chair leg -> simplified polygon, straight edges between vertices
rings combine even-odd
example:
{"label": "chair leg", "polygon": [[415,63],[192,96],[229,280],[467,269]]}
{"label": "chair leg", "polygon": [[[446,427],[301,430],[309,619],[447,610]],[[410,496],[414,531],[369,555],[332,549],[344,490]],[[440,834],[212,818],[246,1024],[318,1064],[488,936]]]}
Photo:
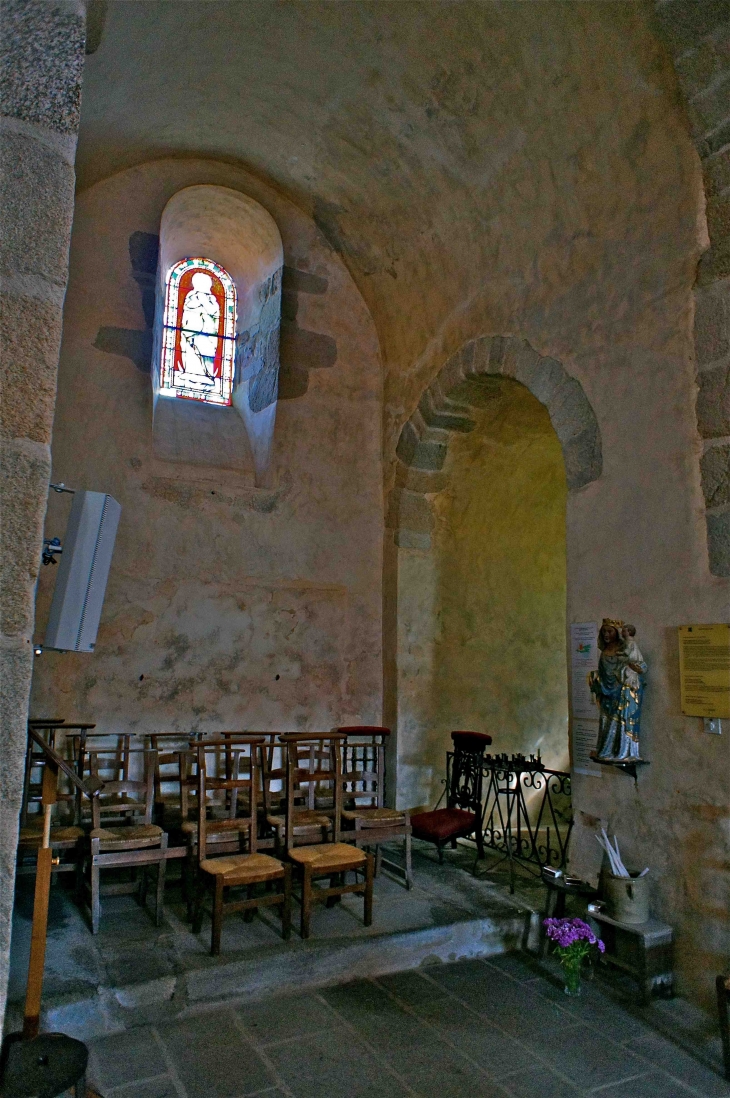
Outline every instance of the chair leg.
{"label": "chair leg", "polygon": [[408,833],[405,838],[405,859],[406,881],[406,889],[409,890],[413,887],[412,864],[412,838],[410,833]]}
{"label": "chair leg", "polygon": [[302,894],[301,925],[300,934],[303,939],[309,938],[310,932],[310,926],[312,895],[312,887],[311,870],[307,865],[303,869]]}
{"label": "chair leg", "polygon": [[202,927],[203,905],[205,882],[202,874],[198,871],[193,879],[191,883],[192,907],[192,932],[196,935],[200,933]]}
{"label": "chair leg", "polygon": [[719,1025],[722,1047],[725,1079],[730,1079],[730,1025],[728,1013],[728,990],[725,977],[719,974],[716,978],[716,985]]}
{"label": "chair leg", "polygon": [[439,865],[443,865],[444,861],[443,852],[443,848],[441,844],[437,844]]}
{"label": "chair leg", "polygon": [[187,855],[183,863],[183,871],[182,875],[183,885],[183,895],[186,903],[187,911],[187,920],[192,922],[194,917],[195,899],[195,889],[197,873],[197,855],[191,844],[188,849]]}
{"label": "chair leg", "polygon": [[284,865],[284,881],[283,885],[284,891],[284,900],[282,906],[282,935],[285,940],[289,940],[291,933],[291,918],[292,898],[291,875],[291,865]]}
{"label": "chair leg", "polygon": [[84,866],[83,852],[77,848],[75,856],[76,857],[75,870],[75,901],[80,908],[83,904],[84,886],[84,878],[83,874]]}
{"label": "chair leg", "polygon": [[100,871],[98,865],[94,864],[93,858],[90,869],[91,899],[91,910],[92,934],[96,935],[99,931],[100,919]]}
{"label": "chair leg", "polygon": [[482,828],[480,823],[476,830],[475,836],[478,854],[478,858],[481,860],[485,860],[485,853]]}
{"label": "chair leg", "polygon": [[164,914],[164,891],[166,875],[166,863],[167,835],[164,833],[160,851],[161,855],[158,865],[156,897],[155,900],[155,922],[158,927],[162,925]]}
{"label": "chair leg", "polygon": [[[340,873],[332,875],[329,879],[329,884],[330,888],[337,888],[340,884],[344,883],[344,875]],[[325,903],[327,908],[334,908],[337,904],[341,903],[342,898],[341,895],[332,895],[327,898]]]}
{"label": "chair leg", "polygon": [[148,874],[150,867],[144,864],[139,870],[133,870],[133,873],[139,874],[139,881],[137,898],[140,905],[144,908],[146,907],[148,883]]}
{"label": "chair leg", "polygon": [[215,880],[215,889],[212,914],[211,955],[216,957],[220,952],[221,926],[222,926],[223,910],[224,880],[223,876],[219,874]]}
{"label": "chair leg", "polygon": [[[243,914],[243,921],[247,923],[253,922],[257,909],[254,907],[244,909]],[[248,886],[246,889],[246,899],[252,899],[253,886]]]}
{"label": "chair leg", "polygon": [[373,901],[373,884],[375,861],[372,855],[368,853],[366,856],[367,860],[366,865],[366,883],[364,901],[364,925],[369,927],[372,923]]}
{"label": "chair leg", "polygon": [[379,843],[376,847],[375,864],[375,870],[374,868],[375,877],[379,877],[382,867],[383,855],[382,851],[382,847]]}

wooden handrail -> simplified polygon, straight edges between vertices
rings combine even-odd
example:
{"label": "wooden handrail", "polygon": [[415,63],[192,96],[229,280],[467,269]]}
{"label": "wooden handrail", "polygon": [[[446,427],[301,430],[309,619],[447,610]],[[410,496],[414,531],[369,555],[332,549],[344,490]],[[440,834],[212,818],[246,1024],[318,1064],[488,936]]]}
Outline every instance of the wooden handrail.
{"label": "wooden handrail", "polygon": [[67,776],[74,786],[89,797],[98,793],[104,788],[104,782],[96,777],[91,777],[83,781],[69,763],[60,756],[54,749],[50,747],[39,733],[33,728],[29,728],[29,735],[42,750],[50,762]]}

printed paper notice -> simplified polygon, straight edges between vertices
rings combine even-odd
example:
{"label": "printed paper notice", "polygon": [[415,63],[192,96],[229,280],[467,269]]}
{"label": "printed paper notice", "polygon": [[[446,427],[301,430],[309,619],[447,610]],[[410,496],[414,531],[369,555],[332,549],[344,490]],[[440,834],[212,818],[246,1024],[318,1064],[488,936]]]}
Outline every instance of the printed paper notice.
{"label": "printed paper notice", "polygon": [[681,708],[684,715],[712,718],[730,718],[730,625],[725,624],[684,626],[679,628]]}
{"label": "printed paper notice", "polygon": [[591,753],[597,750],[598,731],[599,723],[597,719],[590,719],[573,718],[572,725],[572,768],[574,772],[591,776],[601,777],[601,765],[595,762],[591,757]]}
{"label": "printed paper notice", "polygon": [[571,624],[570,629],[571,657],[571,697],[573,718],[598,719],[598,712],[588,685],[589,673],[598,667],[598,623],[592,622]]}

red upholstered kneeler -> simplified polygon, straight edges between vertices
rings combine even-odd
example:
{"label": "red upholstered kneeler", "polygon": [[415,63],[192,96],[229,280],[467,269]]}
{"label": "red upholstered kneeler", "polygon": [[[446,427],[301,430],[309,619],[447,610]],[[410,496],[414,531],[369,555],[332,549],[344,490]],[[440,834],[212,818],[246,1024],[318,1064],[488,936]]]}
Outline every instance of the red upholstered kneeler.
{"label": "red upholstered kneeler", "polygon": [[490,735],[468,731],[453,731],[451,735],[454,747],[451,758],[447,758],[447,807],[410,816],[413,837],[433,843],[438,847],[439,862],[443,863],[443,847],[449,842],[455,847],[457,838],[475,837],[480,859],[484,857],[481,823],[482,811],[482,763],[485,750],[493,742]]}

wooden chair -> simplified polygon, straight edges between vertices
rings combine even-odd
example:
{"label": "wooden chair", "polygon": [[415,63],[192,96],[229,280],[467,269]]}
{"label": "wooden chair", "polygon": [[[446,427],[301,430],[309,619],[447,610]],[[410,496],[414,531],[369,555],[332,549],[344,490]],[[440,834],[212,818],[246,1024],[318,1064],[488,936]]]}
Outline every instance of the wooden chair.
{"label": "wooden chair", "polygon": [[[145,733],[145,748],[157,752],[157,762],[154,779],[155,821],[164,826],[177,826],[189,817],[189,800],[191,793],[194,799],[197,783],[189,765],[184,765],[182,756],[190,751],[190,744],[198,740],[201,736],[174,732]],[[194,759],[194,750],[189,756],[189,760]]]}
{"label": "wooden chair", "polygon": [[388,869],[404,877],[407,890],[412,887],[411,832],[409,812],[385,807],[385,748],[390,729],[373,726],[344,726],[336,730],[347,737],[343,746],[343,838],[359,847],[376,847],[375,873],[377,877],[383,862],[381,843],[403,838],[405,850],[405,868],[389,861],[385,863]]}
{"label": "wooden chair", "polygon": [[[235,831],[247,832],[249,826],[251,763],[251,755],[260,744],[262,738],[239,732],[233,740],[233,734],[229,733],[224,737],[188,741],[187,750],[179,753],[180,793],[184,817],[181,826],[188,850],[188,866],[192,880],[197,878],[199,814],[198,791],[198,773],[201,747],[205,761],[207,780],[206,818],[208,822],[207,843],[211,851],[237,853],[240,841]],[[188,912],[192,919],[192,898]]]}
{"label": "wooden chair", "polygon": [[99,794],[91,799],[92,825],[88,863],[89,879],[87,887],[90,898],[92,933],[98,933],[100,923],[102,890],[99,876],[103,868],[139,867],[142,871],[138,881],[113,883],[104,887],[103,895],[117,895],[137,892],[143,904],[146,897],[147,867],[157,865],[157,881],[155,901],[155,921],[157,926],[162,925],[168,835],[158,826],[153,824],[155,752],[147,750],[131,751],[127,760],[130,770],[137,761],[143,762],[143,777],[139,780],[132,778],[108,781],[102,777],[105,769],[102,753],[95,749],[88,751],[90,777],[104,780],[103,795],[109,815],[113,815],[113,800],[117,799],[124,818],[117,824],[106,822],[102,827],[102,810]]}
{"label": "wooden chair", "polygon": [[[287,856],[301,873],[302,884],[301,905],[301,938],[309,938],[312,906],[316,902],[338,900],[343,894],[355,893],[364,895],[364,924],[369,927],[372,922],[374,859],[372,855],[340,840],[340,824],[342,809],[342,769],[341,754],[344,735],[337,732],[315,737],[292,734],[279,737],[287,748],[286,822],[285,835]],[[318,790],[322,800],[323,787],[328,784],[331,790],[332,806],[331,830],[321,829],[332,840],[304,846],[297,845],[298,816],[295,806],[295,794],[305,785],[314,789],[315,804]],[[313,764],[308,775],[301,772],[304,758]],[[313,882],[329,877],[329,887],[316,887]],[[347,885],[345,876],[349,872],[355,873],[355,882]]]}
{"label": "wooden chair", "polygon": [[[77,774],[82,781],[93,774],[89,756],[94,752],[96,761],[95,765],[104,772],[99,776],[107,783],[127,780],[131,777],[130,764],[131,753],[136,758],[140,757],[137,737],[131,733],[110,733],[89,731],[93,726],[88,726],[78,732],[74,731],[67,739],[70,757],[74,762]],[[143,809],[143,799],[112,795],[105,790],[97,805],[102,816],[120,819],[137,814]],[[76,822],[80,824],[91,823],[91,810],[77,789]],[[70,732],[71,726],[66,726]]]}
{"label": "wooden chair", "polygon": [[[253,736],[262,741],[259,748],[259,776],[260,782],[257,797],[258,826],[257,837],[257,847],[259,851],[263,849],[280,849],[276,831],[268,822],[268,817],[273,814],[282,814],[284,801],[285,771],[282,761],[282,746],[278,742],[279,732],[246,730],[241,732],[225,731],[216,734],[216,738],[232,741],[243,736]],[[229,754],[227,749],[226,754],[226,773],[229,774]]]}
{"label": "wooden chair", "polygon": [[330,734],[282,734],[279,738],[283,746],[283,765],[277,769],[269,768],[265,774],[265,798],[269,804],[274,800],[273,784],[283,785],[283,792],[279,793],[277,810],[267,813],[266,822],[274,832],[277,853],[281,856],[292,845],[310,845],[327,841],[332,838],[335,817],[334,796],[332,792]]}
{"label": "wooden chair", "polygon": [[[55,750],[59,731],[63,730],[64,720],[60,718],[28,720],[29,733],[25,764],[23,801],[21,811],[17,856],[17,875],[31,875],[36,873],[38,853],[44,843],[44,819],[42,809],[44,792],[48,796],[46,768],[48,764],[48,758],[38,742],[39,735],[50,748]],[[53,850],[51,874],[73,872],[79,875],[83,850],[84,830],[74,824],[75,795],[56,769],[56,782],[53,792],[53,802],[55,806],[66,808],[65,816],[51,828],[47,843]],[[31,813],[31,806],[37,806],[39,810]]]}
{"label": "wooden chair", "polygon": [[[261,737],[241,737],[203,741],[197,745],[197,799],[198,815],[196,841],[198,877],[192,931],[199,934],[202,923],[203,894],[206,882],[213,886],[211,955],[219,955],[222,922],[225,915],[242,910],[251,919],[259,907],[280,906],[283,938],[289,939],[291,922],[291,868],[269,855],[257,852],[257,793],[259,778],[256,751],[264,741]],[[213,776],[208,773],[208,764],[216,760],[216,749],[224,748],[225,769],[230,769],[231,775]],[[222,794],[227,816],[222,819],[209,819],[211,796]],[[225,901],[225,890],[234,887],[246,888],[246,898]],[[246,815],[237,817],[236,810],[243,793],[246,800]],[[263,884],[267,891],[254,896],[253,888]],[[279,891],[270,892],[271,884],[277,881],[282,882]]]}
{"label": "wooden chair", "polygon": [[482,826],[482,767],[484,753],[493,740],[490,735],[468,731],[455,731],[451,733],[453,745],[453,760],[447,771],[447,808],[411,815],[412,836],[437,845],[439,863],[443,863],[443,848],[448,842],[455,849],[457,838],[475,837],[479,858],[484,858]]}
{"label": "wooden chair", "polygon": [[[89,730],[94,728],[95,724],[66,724],[65,719],[59,718],[42,719],[37,718],[28,721],[29,737],[28,748],[26,753],[21,827],[33,827],[40,815],[41,787],[40,774],[46,760],[37,742],[35,744],[30,736],[31,729],[38,733],[54,751],[63,739],[67,755],[71,750],[71,738],[69,733],[84,734]],[[77,790],[69,785],[68,781],[64,778],[57,794],[57,803],[71,806],[72,812],[66,814],[74,817],[66,822],[78,824],[78,797]],[[33,781],[34,774],[38,775],[38,781]],[[73,761],[72,755],[69,761]]]}

